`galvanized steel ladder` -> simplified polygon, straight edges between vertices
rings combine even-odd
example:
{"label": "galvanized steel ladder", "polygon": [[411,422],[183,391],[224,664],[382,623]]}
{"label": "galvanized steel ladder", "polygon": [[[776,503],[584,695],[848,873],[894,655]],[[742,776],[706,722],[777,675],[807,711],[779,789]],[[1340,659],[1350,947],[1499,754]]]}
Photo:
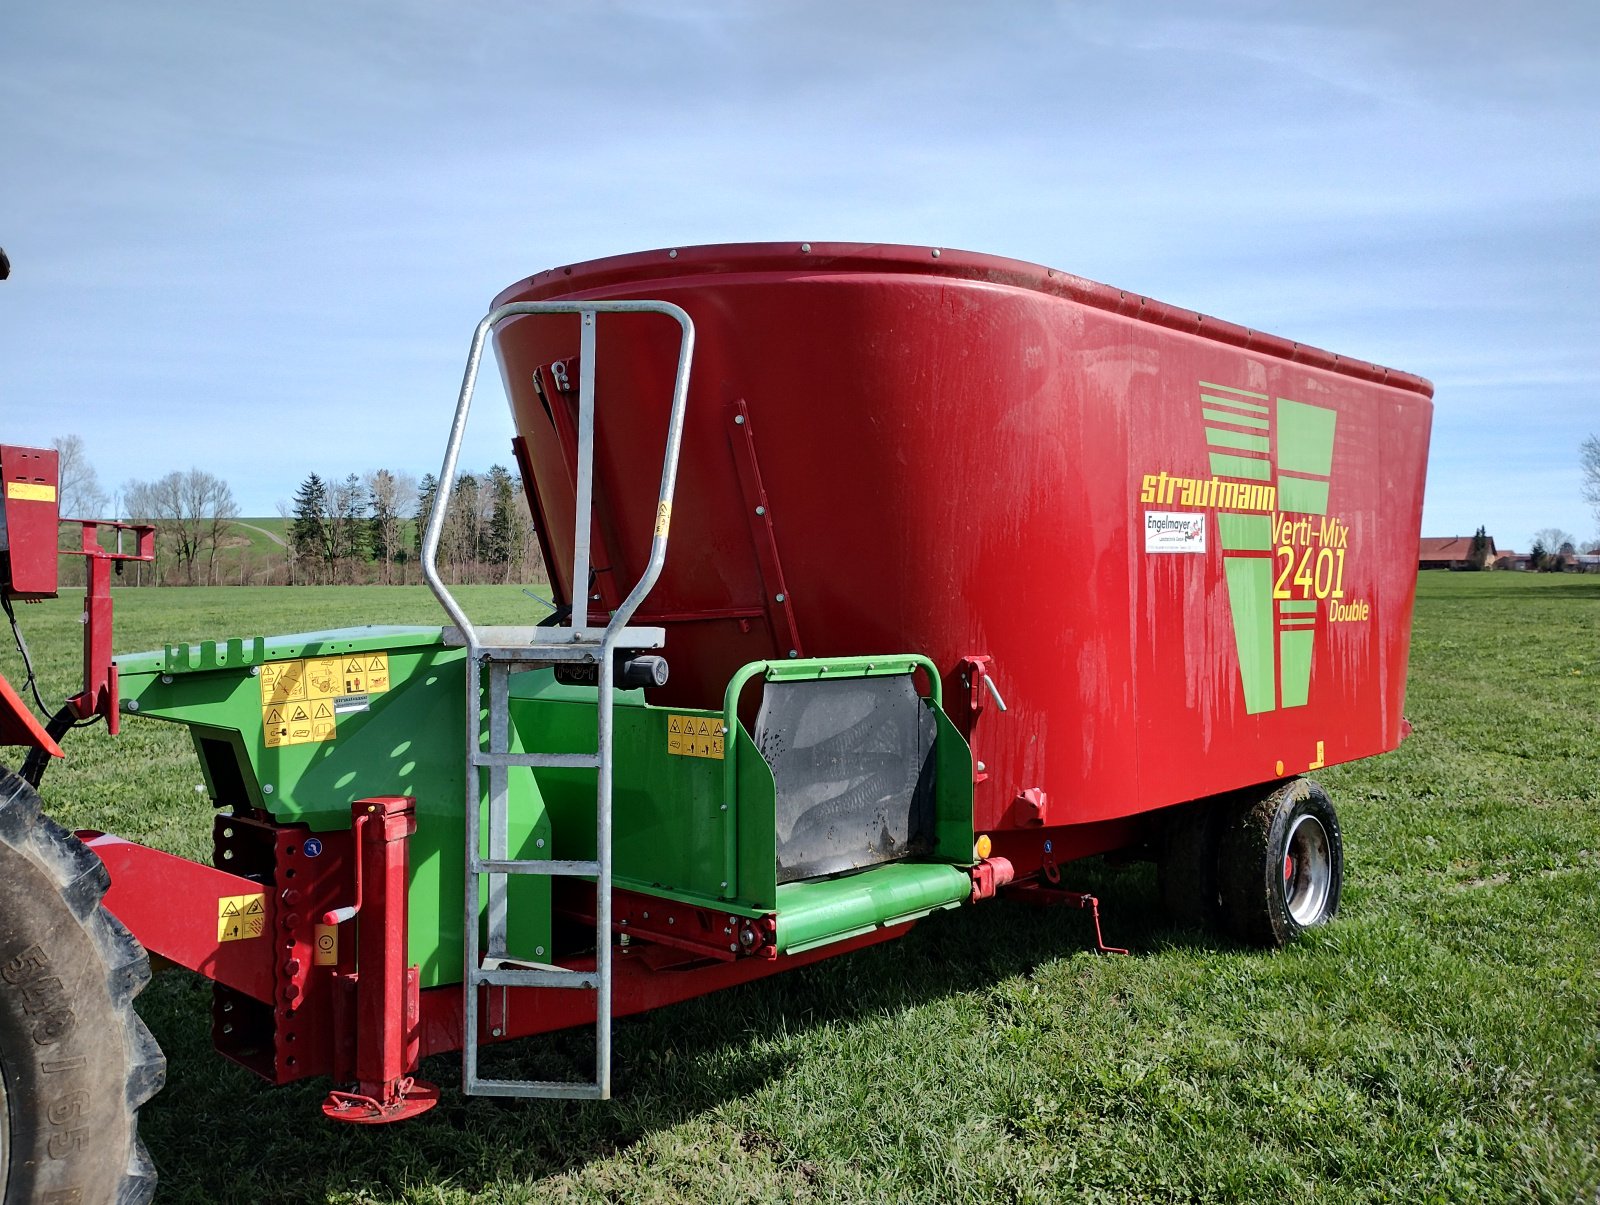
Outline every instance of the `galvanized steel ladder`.
{"label": "galvanized steel ladder", "polygon": [[[466,651],[466,727],[463,1089],[466,1093],[510,1097],[609,1098],[613,972],[611,926],[614,663],[617,651],[660,647],[665,642],[662,628],[630,628],[627,623],[659,578],[666,552],[694,340],[693,322],[681,308],[662,301],[511,302],[485,315],[474,335],[423,546],[424,577],[458,629]],[[511,316],[577,314],[580,320],[578,437],[571,612],[566,625],[475,628],[438,573],[436,557],[484,343],[497,324]],[[645,572],[603,628],[590,627],[587,605],[594,482],[596,323],[602,313],[658,313],[676,319],[682,330],[651,549]],[[533,987],[596,991],[596,1052],[594,1080],[581,1082],[485,1078],[478,1075],[480,987]],[[509,857],[508,767],[515,766],[596,769],[596,856],[594,860],[541,860]],[[592,876],[596,892],[595,970],[575,970],[512,959],[507,946],[507,900],[510,875]],[[509,751],[509,678],[513,671],[563,664],[597,665],[597,747],[594,754],[513,753]],[[481,856],[480,768],[487,768],[488,857]],[[488,670],[487,747],[485,751],[481,695],[483,671]],[[480,875],[487,883],[486,942],[479,944],[479,914],[484,905]]]}

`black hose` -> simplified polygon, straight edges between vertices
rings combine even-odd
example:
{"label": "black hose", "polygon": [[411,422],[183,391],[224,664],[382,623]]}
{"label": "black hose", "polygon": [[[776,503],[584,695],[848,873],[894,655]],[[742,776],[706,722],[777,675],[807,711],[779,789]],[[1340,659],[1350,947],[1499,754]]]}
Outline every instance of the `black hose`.
{"label": "black hose", "polygon": [[[19,772],[21,777],[37,791],[44,772],[51,760],[51,754],[44,747],[36,747],[28,753]],[[50,738],[58,744],[68,731],[78,725],[78,718],[70,704],[64,704],[48,721],[46,731]]]}

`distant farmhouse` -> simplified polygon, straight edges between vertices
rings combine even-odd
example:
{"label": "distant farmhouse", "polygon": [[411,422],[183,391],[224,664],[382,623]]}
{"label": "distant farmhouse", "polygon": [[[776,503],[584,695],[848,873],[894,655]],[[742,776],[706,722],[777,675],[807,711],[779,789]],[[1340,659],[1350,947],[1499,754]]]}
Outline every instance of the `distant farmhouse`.
{"label": "distant farmhouse", "polygon": [[[1471,555],[1474,536],[1426,537],[1420,538],[1419,569],[1440,569],[1463,570],[1475,567],[1471,563]],[[1502,555],[1497,551],[1492,537],[1487,537],[1487,551],[1486,566],[1501,567],[1497,559]],[[1526,567],[1527,557],[1522,557],[1522,567]]]}

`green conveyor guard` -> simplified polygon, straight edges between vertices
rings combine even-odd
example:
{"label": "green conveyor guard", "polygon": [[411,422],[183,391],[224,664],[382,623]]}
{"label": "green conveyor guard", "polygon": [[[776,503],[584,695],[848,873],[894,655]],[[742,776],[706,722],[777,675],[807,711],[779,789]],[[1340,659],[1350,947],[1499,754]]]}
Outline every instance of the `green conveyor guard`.
{"label": "green conveyor guard", "polygon": [[943,864],[892,863],[836,879],[795,882],[778,886],[776,947],[783,953],[797,953],[922,917],[936,910],[955,907],[969,900],[973,883],[966,870]]}

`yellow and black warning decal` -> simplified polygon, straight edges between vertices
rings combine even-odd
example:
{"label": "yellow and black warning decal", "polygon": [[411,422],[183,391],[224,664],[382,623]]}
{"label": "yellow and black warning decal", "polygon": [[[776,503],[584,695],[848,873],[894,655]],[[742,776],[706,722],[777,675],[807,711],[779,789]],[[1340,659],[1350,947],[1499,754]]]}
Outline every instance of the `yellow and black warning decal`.
{"label": "yellow and black warning decal", "polygon": [[314,943],[313,964],[317,966],[332,966],[338,964],[338,925],[318,924],[314,930]]}
{"label": "yellow and black warning decal", "polygon": [[261,937],[265,929],[264,893],[219,897],[217,902],[218,942],[246,940]]}
{"label": "yellow and black warning decal", "polygon": [[337,716],[370,709],[369,695],[389,690],[389,667],[387,651],[301,659],[264,664],[259,677],[264,741],[267,748],[330,741],[337,737]]}
{"label": "yellow and black warning decal", "polygon": [[667,753],[678,756],[708,758],[720,760],[724,758],[724,728],[722,716],[694,716],[670,714],[668,718]]}

